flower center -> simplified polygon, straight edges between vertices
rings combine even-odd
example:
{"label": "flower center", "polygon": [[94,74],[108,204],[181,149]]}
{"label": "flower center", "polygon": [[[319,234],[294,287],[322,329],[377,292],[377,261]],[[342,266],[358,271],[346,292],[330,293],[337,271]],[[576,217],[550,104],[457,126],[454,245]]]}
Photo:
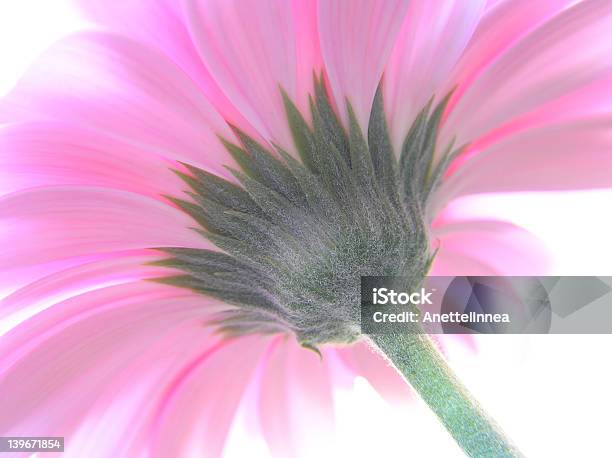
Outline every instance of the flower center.
{"label": "flower center", "polygon": [[190,186],[190,200],[171,199],[200,224],[199,232],[223,251],[176,248],[161,249],[171,257],[156,264],[180,268],[185,274],[161,279],[165,283],[188,288],[219,299],[233,306],[219,315],[216,323],[223,332],[232,334],[290,332],[306,347],[314,349],[325,343],[350,343],[360,337],[360,277],[367,275],[389,275],[404,277],[409,288],[418,286],[426,274],[433,258],[428,243],[425,210],[426,202],[453,153],[449,148],[439,161],[434,162],[435,143],[440,120],[448,97],[433,109],[430,102],[416,118],[405,140],[399,160],[395,156],[389,138],[380,87],[373,102],[367,135],[363,135],[349,103],[349,127],[345,130],[332,108],[321,79],[315,82],[315,96],[311,100],[312,126],[308,125],[290,99],[283,93],[288,121],[301,161],[276,146],[276,155],[235,127],[241,146],[222,141],[240,166],[240,170],[231,170],[240,186],[186,164],[189,173],[176,172]]}

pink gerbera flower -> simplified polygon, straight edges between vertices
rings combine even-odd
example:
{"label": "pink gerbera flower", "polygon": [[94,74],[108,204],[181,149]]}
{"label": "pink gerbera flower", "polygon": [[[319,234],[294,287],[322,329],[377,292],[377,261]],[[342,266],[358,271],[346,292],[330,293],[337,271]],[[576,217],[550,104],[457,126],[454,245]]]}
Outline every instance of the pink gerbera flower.
{"label": "pink gerbera flower", "polygon": [[1,277],[0,436],[66,436],[67,456],[219,456],[238,404],[248,398],[258,409],[258,426],[274,456],[296,455],[300,427],[329,429],[333,385],[360,374],[392,401],[409,397],[406,380],[431,407],[466,453],[472,456],[518,456],[518,452],[449,371],[427,336],[361,336],[359,325],[359,276],[397,274],[416,287],[428,273],[459,275],[543,272],[532,238],[521,229],[500,221],[468,219],[448,203],[464,195],[502,191],[568,189],[610,186],[610,108],[612,81],[612,42],[603,38],[612,30],[612,1],[507,0],[319,1],[189,0],[81,1],[101,28],[64,39],[43,55],[0,106],[0,209]]}

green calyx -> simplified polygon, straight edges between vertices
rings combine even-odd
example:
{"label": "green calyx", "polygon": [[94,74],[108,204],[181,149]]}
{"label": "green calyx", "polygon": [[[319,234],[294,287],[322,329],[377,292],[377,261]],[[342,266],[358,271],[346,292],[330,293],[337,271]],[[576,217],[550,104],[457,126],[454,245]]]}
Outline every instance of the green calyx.
{"label": "green calyx", "polygon": [[361,129],[348,102],[348,132],[337,117],[321,80],[315,78],[315,90],[310,102],[312,125],[307,122],[286,94],[282,92],[289,126],[301,160],[295,158],[277,146],[271,151],[234,127],[240,145],[221,140],[239,165],[239,170],[230,169],[240,186],[187,164],[188,173],[176,171],[189,187],[190,200],[168,197],[198,222],[200,233],[223,251],[176,248],[161,248],[169,257],[155,264],[179,268],[184,274],[159,279],[164,283],[187,288],[221,300],[234,306],[219,314],[215,322],[221,331],[232,334],[291,332],[305,348],[315,349],[323,343],[351,343],[360,337],[360,275],[388,275],[405,277],[408,286],[420,284],[432,261],[426,226],[426,203],[453,153],[449,147],[438,161],[434,161],[438,128],[448,97],[432,109],[431,101],[416,118],[405,140],[399,160],[394,154],[388,132],[380,86],[373,103],[366,137]]}

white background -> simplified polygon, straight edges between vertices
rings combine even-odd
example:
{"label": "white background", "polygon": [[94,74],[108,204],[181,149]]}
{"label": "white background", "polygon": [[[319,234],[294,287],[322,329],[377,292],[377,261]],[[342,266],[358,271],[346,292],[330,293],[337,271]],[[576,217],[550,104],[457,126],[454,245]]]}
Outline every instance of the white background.
{"label": "white background", "polygon": [[[483,336],[479,338],[477,355],[458,346],[450,349],[451,362],[460,376],[527,455],[534,457],[567,457],[612,456],[610,441],[610,413],[612,409],[612,373],[609,356],[612,336],[546,336]],[[511,195],[477,199],[473,204],[488,213],[523,225],[543,240],[554,257],[554,274],[612,275],[612,231],[611,192],[590,192],[537,195]],[[358,380],[352,390],[337,392],[338,439],[336,444],[319,444],[319,450],[308,451],[307,456],[317,456],[450,457],[462,455],[426,407],[416,401],[410,409],[395,410],[380,399],[365,380]],[[83,21],[65,0],[0,0],[0,96],[7,93],[35,56],[61,35],[83,26]],[[225,457],[267,456],[265,446],[259,439],[249,435],[239,414],[230,436]]]}

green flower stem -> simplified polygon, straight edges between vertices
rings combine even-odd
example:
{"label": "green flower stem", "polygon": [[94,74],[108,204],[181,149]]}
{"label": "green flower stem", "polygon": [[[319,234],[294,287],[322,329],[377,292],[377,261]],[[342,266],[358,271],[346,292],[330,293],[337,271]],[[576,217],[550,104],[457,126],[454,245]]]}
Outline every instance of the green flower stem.
{"label": "green flower stem", "polygon": [[374,335],[370,337],[379,350],[388,358],[438,417],[455,440],[468,456],[485,458],[519,457],[523,456],[504,434],[497,424],[486,414],[473,397],[455,376],[429,337],[424,334],[404,334],[400,335]]}

